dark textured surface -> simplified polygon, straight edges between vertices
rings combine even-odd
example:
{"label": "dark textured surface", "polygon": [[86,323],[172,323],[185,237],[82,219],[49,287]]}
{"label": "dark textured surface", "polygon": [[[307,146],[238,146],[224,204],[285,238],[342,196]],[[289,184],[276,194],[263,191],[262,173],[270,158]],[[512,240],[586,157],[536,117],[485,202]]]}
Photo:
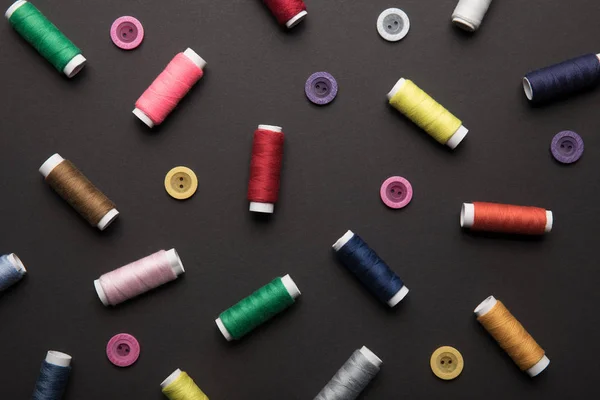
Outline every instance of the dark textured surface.
{"label": "dark textured surface", "polygon": [[[365,344],[384,360],[383,369],[362,397],[370,399],[415,398],[476,399],[594,398],[599,369],[600,329],[597,252],[599,181],[598,90],[542,108],[530,107],[519,83],[524,72],[589,52],[600,52],[598,1],[495,1],[476,35],[468,35],[450,25],[455,0],[355,1],[307,1],[309,17],[291,32],[283,31],[259,0],[145,2],[40,1],[34,3],[82,49],[90,64],[72,81],[61,76],[5,23],[0,24],[0,68],[2,79],[0,190],[2,194],[0,252],[17,252],[30,274],[0,297],[0,398],[29,399],[46,350],[68,351],[75,359],[65,400],[162,399],[158,384],[177,367],[187,371],[211,399],[312,399],[356,349]],[[186,267],[185,277],[116,308],[103,308],[91,283],[102,274],[160,249],[177,248]],[[135,101],[176,53],[192,46],[208,63],[206,75],[162,126],[151,131],[131,114]],[[541,239],[481,236],[460,231],[458,219],[462,201],[494,201],[544,207],[555,211],[555,230]],[[258,123],[283,125],[286,141],[281,197],[271,220],[255,219],[247,210],[246,192],[252,135]],[[115,202],[122,216],[104,233],[92,228],[44,183],[37,167],[54,151],[69,159]],[[295,306],[235,344],[226,343],[213,322],[219,313],[275,277],[290,273],[303,293]],[[501,299],[546,350],[552,362],[548,370],[533,380],[526,377],[478,324],[471,311],[490,293]],[[354,229],[400,275],[412,292],[394,311],[379,303],[336,261],[329,246],[348,229]],[[411,79],[464,121],[471,133],[454,153],[434,141],[386,104],[385,95],[401,76]],[[143,45],[130,53],[113,46],[108,31],[115,18],[130,14],[141,20],[147,33]],[[119,331],[134,334],[143,348],[139,361],[127,370],[115,367],[106,359],[105,343]],[[450,384],[434,377],[429,367],[429,355],[442,344],[457,347],[466,359],[464,372]],[[411,31],[403,41],[391,44],[381,39],[376,30],[377,15],[388,6],[401,6],[411,18]],[[554,134],[569,128],[585,139],[586,151],[579,163],[566,167],[553,160],[548,147]],[[163,189],[164,175],[175,165],[187,165],[198,174],[199,190],[186,203],[172,200]],[[337,99],[326,107],[316,107],[305,98],[304,83],[311,73],[324,70],[333,74],[341,87]],[[380,184],[391,174],[409,178],[416,193],[409,207],[390,211],[379,199]]]}

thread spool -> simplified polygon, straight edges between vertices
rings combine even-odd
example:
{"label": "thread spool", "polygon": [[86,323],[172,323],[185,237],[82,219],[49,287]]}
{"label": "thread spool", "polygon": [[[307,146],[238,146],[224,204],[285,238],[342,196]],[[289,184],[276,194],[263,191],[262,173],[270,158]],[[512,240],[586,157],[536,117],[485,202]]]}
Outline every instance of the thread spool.
{"label": "thread spool", "polygon": [[32,4],[23,0],[18,0],[7,9],[5,16],[17,32],[60,72],[64,73],[68,78],[72,78],[84,67],[86,60],[79,49],[51,22]]}
{"label": "thread spool", "polygon": [[521,324],[499,300],[496,300],[494,296],[490,296],[478,305],[474,312],[478,320],[508,354],[521,370],[526,372],[531,377],[535,377],[547,368],[550,362],[544,351],[537,343]]}
{"label": "thread spool", "polygon": [[452,20],[453,24],[462,29],[471,32],[476,31],[480,26],[485,15],[491,4],[492,0],[459,0],[459,1],[452,15]]}
{"label": "thread spool", "polygon": [[250,172],[248,190],[249,210],[253,212],[268,213],[274,213],[274,206],[278,199],[280,183],[283,153],[284,135],[281,127],[269,125],[259,125],[254,135],[250,168]]}
{"label": "thread spool", "polygon": [[13,253],[9,254],[0,256],[0,293],[19,281],[23,278],[27,271],[24,265],[17,255]]}
{"label": "thread spool", "polygon": [[294,303],[296,298],[301,294],[296,284],[288,274],[281,278],[276,278],[268,284],[262,287],[230,308],[220,314],[220,315],[215,321],[219,329],[225,338],[230,341],[239,339],[253,330],[260,325],[269,320],[289,307]]}
{"label": "thread spool", "polygon": [[290,29],[300,23],[307,15],[306,6],[303,0],[263,0],[263,2],[269,9],[277,20],[280,25],[284,25],[289,29]]}
{"label": "thread spool", "polygon": [[463,203],[461,210],[460,223],[461,227],[475,231],[528,235],[540,235],[552,231],[553,221],[553,212],[542,208],[534,207],[482,202],[475,202],[473,203]]}
{"label": "thread spool", "polygon": [[338,258],[361,282],[367,289],[381,301],[387,304],[391,307],[395,306],[408,294],[409,290],[400,278],[368,245],[364,240],[349,230],[339,239],[332,246],[335,251]]}
{"label": "thread spool", "polygon": [[440,143],[448,146],[452,149],[455,149],[467,135],[468,129],[462,125],[462,121],[457,118],[411,81],[403,78],[401,78],[387,95],[390,104]]}
{"label": "thread spool", "polygon": [[140,97],[136,102],[133,114],[137,117],[149,127],[152,128],[156,125],[160,125],[189,91],[203,75],[203,70],[207,64],[194,50],[188,48],[182,53],[177,54]]}
{"label": "thread spool", "polygon": [[119,214],[113,202],[109,199],[97,188],[68,160],[66,160],[56,153],[47,159],[38,170],[44,177],[47,183],[83,217],[93,226],[103,230],[111,224]]}
{"label": "thread spool", "polygon": [[171,249],[167,251],[162,250],[112,271],[103,275],[98,279],[94,281],[94,285],[99,298],[105,306],[114,306],[160,286],[175,279],[185,272],[181,259],[175,249]]}
{"label": "thread spool", "polygon": [[527,73],[523,79],[523,88],[527,99],[534,103],[543,103],[568,97],[570,95],[594,88],[600,83],[600,54],[588,54]]}
{"label": "thread spool", "polygon": [[361,392],[363,391],[379,372],[382,360],[366,347],[364,346],[360,349],[355,351],[329,382],[313,400],[352,400],[357,399]]}
{"label": "thread spool", "polygon": [[72,356],[58,351],[48,351],[45,359],[42,363],[39,375],[35,385],[32,400],[58,400],[62,399],[64,393],[67,385],[71,369],[71,365]]}
{"label": "thread spool", "polygon": [[161,388],[164,395],[171,400],[208,400],[208,398],[196,384],[190,376],[185,372],[177,369],[161,383]]}

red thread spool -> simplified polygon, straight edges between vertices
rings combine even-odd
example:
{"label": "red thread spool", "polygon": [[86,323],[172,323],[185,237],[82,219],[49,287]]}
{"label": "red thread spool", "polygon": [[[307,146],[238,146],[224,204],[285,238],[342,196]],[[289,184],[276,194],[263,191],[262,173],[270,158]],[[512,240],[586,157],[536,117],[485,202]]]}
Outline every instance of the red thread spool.
{"label": "red thread spool", "polygon": [[460,223],[461,227],[476,231],[506,233],[528,235],[541,235],[551,231],[553,223],[553,212],[542,208],[482,202],[475,202],[473,203],[463,203],[461,211]]}
{"label": "red thread spool", "polygon": [[254,134],[248,191],[248,199],[250,202],[249,210],[254,212],[269,213],[273,213],[274,209],[274,204],[277,200],[280,186],[280,180],[283,152],[284,135],[281,127],[268,125],[259,125]]}
{"label": "red thread spool", "polygon": [[282,25],[286,25],[287,28],[292,28],[304,19],[307,14],[306,7],[303,0],[262,0],[270,10],[277,20]]}

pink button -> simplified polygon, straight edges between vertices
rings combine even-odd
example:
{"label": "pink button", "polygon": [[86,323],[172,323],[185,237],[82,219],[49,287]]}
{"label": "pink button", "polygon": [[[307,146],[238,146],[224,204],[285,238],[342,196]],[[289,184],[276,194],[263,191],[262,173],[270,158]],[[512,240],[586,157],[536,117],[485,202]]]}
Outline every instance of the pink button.
{"label": "pink button", "polygon": [[144,36],[144,30],[142,24],[136,18],[129,16],[122,16],[114,21],[111,27],[110,33],[113,43],[120,48],[125,50],[129,50],[137,48],[143,40]]}
{"label": "pink button", "polygon": [[395,209],[403,208],[411,201],[413,194],[413,190],[409,181],[402,177],[394,176],[385,180],[382,185],[380,191],[380,196],[383,202],[389,207]]}
{"label": "pink button", "polygon": [[112,337],[108,343],[106,349],[106,353],[110,361],[115,365],[121,367],[128,367],[137,361],[140,353],[140,346],[138,341],[131,335],[125,333],[121,333]]}

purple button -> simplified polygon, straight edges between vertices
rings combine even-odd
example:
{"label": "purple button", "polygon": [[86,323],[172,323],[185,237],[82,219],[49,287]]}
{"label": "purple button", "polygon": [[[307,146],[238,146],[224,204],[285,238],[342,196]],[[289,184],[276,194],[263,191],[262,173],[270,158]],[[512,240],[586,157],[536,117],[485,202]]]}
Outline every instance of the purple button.
{"label": "purple button", "polygon": [[128,367],[137,361],[140,353],[140,346],[138,341],[131,335],[124,333],[113,336],[107,344],[106,351],[107,356],[112,364],[121,367]]}
{"label": "purple button", "polygon": [[144,30],[142,24],[136,18],[129,16],[122,16],[113,22],[110,32],[111,38],[114,44],[120,48],[126,50],[130,50],[138,47],[144,39]]}
{"label": "purple button", "polygon": [[584,149],[584,143],[582,138],[576,133],[572,131],[562,131],[555,135],[551,143],[551,152],[556,160],[562,163],[568,164],[576,162],[582,156]]}
{"label": "purple button", "polygon": [[320,105],[324,105],[330,103],[336,97],[338,89],[338,85],[334,77],[330,74],[326,72],[316,72],[309,77],[305,85],[305,93],[309,100],[315,104]]}
{"label": "purple button", "polygon": [[399,209],[404,207],[410,203],[413,195],[413,190],[409,181],[402,177],[398,176],[394,176],[385,180],[381,186],[380,191],[380,196],[383,202],[389,207],[395,209]]}

